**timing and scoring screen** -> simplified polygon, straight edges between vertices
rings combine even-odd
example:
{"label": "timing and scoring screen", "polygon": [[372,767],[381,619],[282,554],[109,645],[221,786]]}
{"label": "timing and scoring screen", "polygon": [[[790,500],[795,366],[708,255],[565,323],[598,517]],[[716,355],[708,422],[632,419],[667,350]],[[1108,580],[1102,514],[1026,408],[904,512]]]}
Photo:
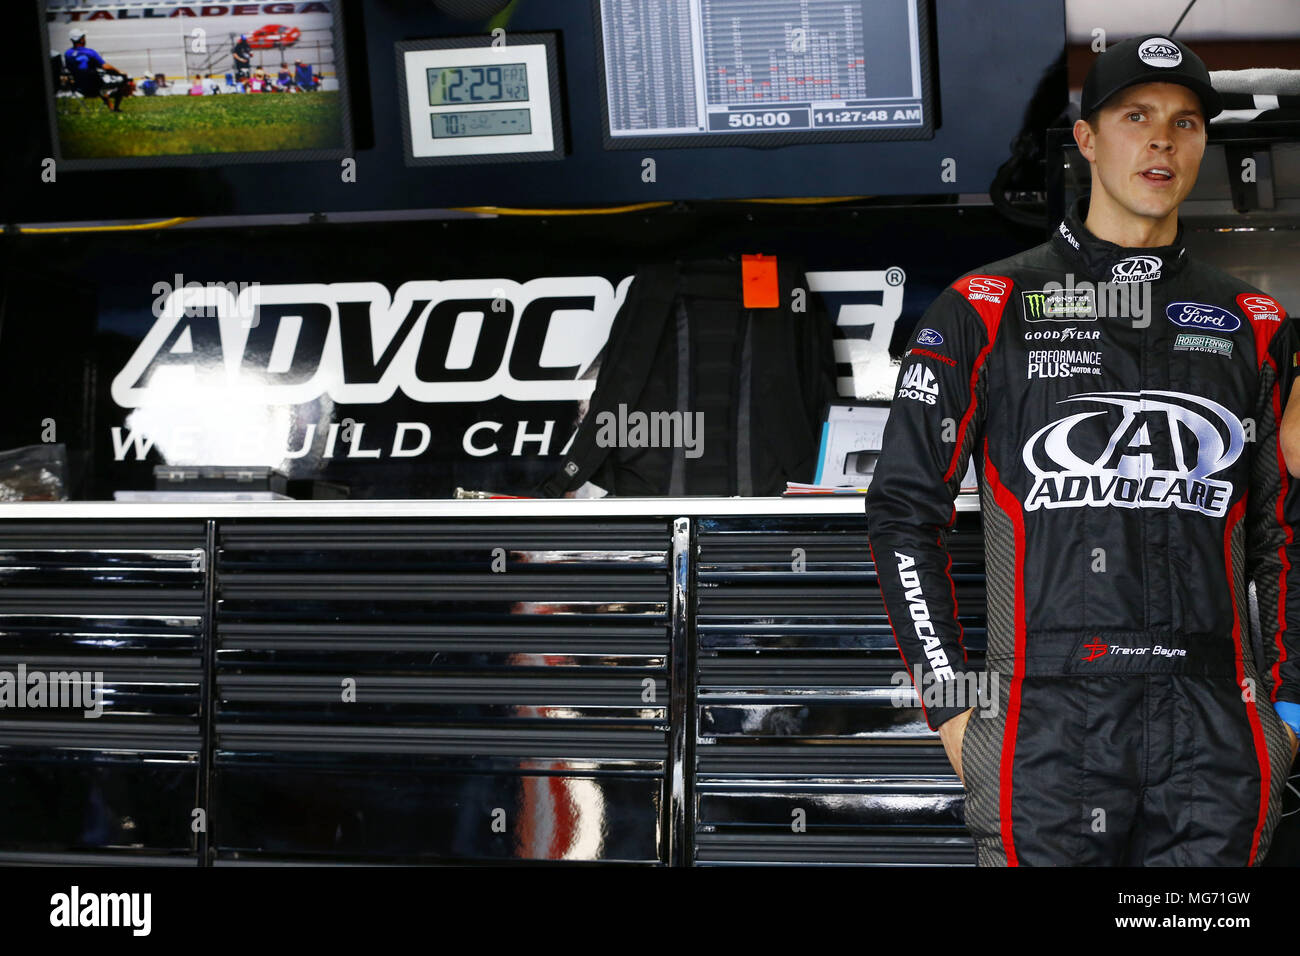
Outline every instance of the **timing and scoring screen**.
{"label": "timing and scoring screen", "polygon": [[653,138],[663,145],[722,145],[750,139],[793,142],[832,139],[902,139],[932,137],[928,60],[928,17],[922,0],[597,0],[602,46],[608,146],[634,148]]}

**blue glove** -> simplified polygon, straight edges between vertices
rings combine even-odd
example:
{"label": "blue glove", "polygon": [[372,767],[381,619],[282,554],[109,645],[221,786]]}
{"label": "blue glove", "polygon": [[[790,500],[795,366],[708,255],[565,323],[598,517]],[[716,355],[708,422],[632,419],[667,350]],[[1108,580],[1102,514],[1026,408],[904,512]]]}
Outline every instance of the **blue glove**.
{"label": "blue glove", "polygon": [[1300,737],[1300,703],[1285,701],[1279,701],[1274,704],[1274,709],[1285,723],[1287,723]]}

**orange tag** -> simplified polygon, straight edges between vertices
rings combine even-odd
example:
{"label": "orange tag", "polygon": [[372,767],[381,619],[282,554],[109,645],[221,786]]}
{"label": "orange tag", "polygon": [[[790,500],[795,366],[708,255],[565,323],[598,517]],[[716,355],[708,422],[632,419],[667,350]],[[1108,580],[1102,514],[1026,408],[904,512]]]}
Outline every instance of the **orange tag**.
{"label": "orange tag", "polygon": [[760,255],[752,255],[744,254],[742,260],[743,307],[748,308],[777,308],[780,303],[777,262],[777,257]]}

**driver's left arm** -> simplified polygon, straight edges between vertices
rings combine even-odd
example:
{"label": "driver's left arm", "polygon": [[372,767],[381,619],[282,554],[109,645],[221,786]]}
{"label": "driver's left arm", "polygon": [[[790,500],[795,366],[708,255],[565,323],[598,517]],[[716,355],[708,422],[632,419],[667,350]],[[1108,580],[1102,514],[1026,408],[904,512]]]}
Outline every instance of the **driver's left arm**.
{"label": "driver's left arm", "polygon": [[1248,488],[1245,536],[1247,577],[1255,583],[1263,645],[1262,660],[1258,662],[1261,691],[1288,727],[1294,748],[1300,732],[1300,537],[1300,484],[1291,471],[1299,465],[1300,392],[1293,387],[1300,378],[1300,330],[1295,319],[1282,313],[1279,327],[1268,340],[1259,360],[1260,385],[1254,415],[1256,438]]}

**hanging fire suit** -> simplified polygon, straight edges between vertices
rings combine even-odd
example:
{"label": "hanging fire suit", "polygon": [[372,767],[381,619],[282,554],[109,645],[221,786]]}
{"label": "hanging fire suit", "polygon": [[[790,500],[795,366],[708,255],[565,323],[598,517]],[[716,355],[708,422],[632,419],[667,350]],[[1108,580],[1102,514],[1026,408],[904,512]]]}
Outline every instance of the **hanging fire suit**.
{"label": "hanging fire suit", "polygon": [[[1300,497],[1284,466],[1277,428],[1295,370],[1296,328],[1276,299],[1186,254],[1181,225],[1172,246],[1124,249],[1087,232],[1085,197],[1074,205],[1049,242],[967,274],[938,295],[910,337],[866,505],[872,556],[892,627],[932,730],[974,705],[962,742],[966,818],[981,865],[1247,865],[1262,861],[1274,832],[1293,755],[1288,732],[1276,709],[1300,702],[1300,601],[1292,523],[1300,514]],[[972,454],[976,462],[986,554],[987,643],[985,696],[978,699],[963,640],[945,535],[956,519],[953,500]],[[1252,647],[1248,581],[1254,583],[1262,642]]]}

